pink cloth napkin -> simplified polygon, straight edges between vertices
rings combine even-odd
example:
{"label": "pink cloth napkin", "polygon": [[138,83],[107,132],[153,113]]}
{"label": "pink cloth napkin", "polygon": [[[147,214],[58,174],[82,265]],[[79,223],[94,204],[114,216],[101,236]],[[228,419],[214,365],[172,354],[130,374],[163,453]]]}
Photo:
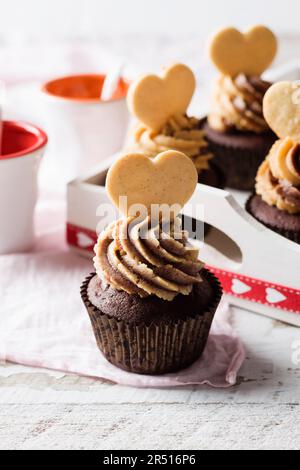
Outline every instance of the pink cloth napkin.
{"label": "pink cloth napkin", "polygon": [[81,282],[93,269],[91,261],[77,256],[68,250],[64,242],[64,232],[61,202],[52,201],[50,206],[42,203],[39,214],[39,235],[34,253],[0,256],[0,281],[1,293],[0,316],[0,360],[75,373],[81,375],[103,378],[120,384],[139,387],[162,387],[181,386],[189,384],[208,384],[214,387],[229,387],[236,383],[237,374],[245,358],[244,349],[241,342],[232,329],[230,322],[230,310],[226,304],[222,303],[216,315],[205,351],[201,359],[191,367],[179,373],[156,377],[140,376],[122,371],[107,362],[98,349],[86,310],[82,303],[79,293]]}

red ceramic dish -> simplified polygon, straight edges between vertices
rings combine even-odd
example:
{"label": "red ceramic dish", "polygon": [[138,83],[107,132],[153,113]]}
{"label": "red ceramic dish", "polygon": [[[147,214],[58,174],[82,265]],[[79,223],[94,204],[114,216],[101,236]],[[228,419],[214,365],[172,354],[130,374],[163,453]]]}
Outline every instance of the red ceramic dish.
{"label": "red ceramic dish", "polygon": [[[67,100],[85,103],[99,103],[99,99],[105,78],[105,75],[79,75],[75,76],[69,76],[56,79],[48,82],[42,87],[42,91],[48,95],[66,100]],[[111,100],[110,101],[124,99],[127,93],[129,85],[122,77],[119,81],[117,88]]]}
{"label": "red ceramic dish", "polygon": [[3,121],[2,126],[2,138],[0,156],[0,161],[3,160],[25,156],[34,152],[45,146],[48,140],[47,135],[42,130],[37,127],[27,123],[11,121]]}

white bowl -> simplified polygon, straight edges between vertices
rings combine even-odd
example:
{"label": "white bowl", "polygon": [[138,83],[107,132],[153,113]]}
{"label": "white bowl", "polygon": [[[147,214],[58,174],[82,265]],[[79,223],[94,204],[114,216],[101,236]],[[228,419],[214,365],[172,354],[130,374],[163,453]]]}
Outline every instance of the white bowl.
{"label": "white bowl", "polygon": [[100,97],[105,75],[80,75],[60,78],[46,83],[42,89],[44,108],[45,128],[49,137],[49,148],[47,152],[47,172],[49,179],[56,182],[56,190],[59,185],[64,188],[69,181],[100,162],[122,147],[126,135],[129,118],[126,102],[126,97],[128,85],[124,80],[120,79],[116,93],[110,101],[101,101]]}
{"label": "white bowl", "polygon": [[2,147],[0,157],[0,254],[5,254],[26,251],[32,248],[34,241],[34,211],[37,199],[38,190],[37,175],[40,161],[47,142],[47,136],[43,131],[36,127],[22,122],[4,121],[2,124]]}

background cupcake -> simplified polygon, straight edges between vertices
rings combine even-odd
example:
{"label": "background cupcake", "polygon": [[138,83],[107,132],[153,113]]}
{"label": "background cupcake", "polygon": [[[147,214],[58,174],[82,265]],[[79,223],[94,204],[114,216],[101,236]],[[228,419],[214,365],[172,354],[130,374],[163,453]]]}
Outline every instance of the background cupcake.
{"label": "background cupcake", "polygon": [[[205,347],[213,317],[221,297],[221,289],[218,281],[203,265],[198,259],[198,250],[189,244],[186,233],[182,228],[177,213],[193,194],[198,177],[195,167],[189,158],[179,152],[167,151],[152,159],[140,154],[127,155],[118,160],[109,171],[107,179],[107,191],[113,202],[119,207],[119,196],[128,196],[128,203],[122,219],[112,224],[100,235],[95,250],[95,261],[96,274],[91,275],[82,285],[81,294],[91,320],[98,346],[107,359],[116,366],[128,371],[143,374],[161,374],[186,368],[199,358]],[[137,218],[130,210],[134,204],[144,205],[151,216]],[[153,218],[153,204],[166,204],[160,218]],[[167,206],[172,206],[172,213],[165,211]]]}
{"label": "background cupcake", "polygon": [[212,163],[213,155],[206,139],[202,120],[187,115],[187,110],[195,90],[196,83],[194,74],[188,67],[182,64],[175,64],[165,70],[163,76],[147,75],[134,82],[129,89],[128,98],[128,105],[131,112],[138,120],[138,124],[130,134],[126,150],[140,152],[150,157],[154,157],[160,153],[169,150],[176,150],[184,153],[193,161],[199,176],[199,182],[218,187],[224,187],[224,176]]}
{"label": "background cupcake", "polygon": [[228,186],[235,189],[248,190],[253,188],[257,169],[276,138],[264,118],[262,105],[264,96],[271,84],[261,79],[262,74],[272,62],[277,52],[277,41],[275,36],[268,28],[261,26],[256,26],[244,34],[233,28],[224,29],[213,38],[210,45],[210,55],[213,62],[221,73],[215,85],[212,103],[212,108],[205,126],[206,133],[217,162],[225,173]]}
{"label": "background cupcake", "polygon": [[299,84],[295,84],[288,82],[283,82],[273,86],[265,96],[264,105],[264,112],[267,120],[276,133],[282,138],[276,142],[258,172],[256,180],[256,193],[247,201],[247,209],[257,220],[278,233],[300,244],[300,115],[299,106],[296,99],[300,88]]}

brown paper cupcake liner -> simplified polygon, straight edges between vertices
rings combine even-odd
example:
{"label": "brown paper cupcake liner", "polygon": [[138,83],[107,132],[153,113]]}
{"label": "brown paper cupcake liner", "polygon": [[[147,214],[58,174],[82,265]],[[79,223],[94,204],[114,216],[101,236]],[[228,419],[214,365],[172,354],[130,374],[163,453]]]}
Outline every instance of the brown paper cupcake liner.
{"label": "brown paper cupcake liner", "polygon": [[[227,186],[233,189],[243,190],[248,191],[253,189],[258,168],[268,153],[271,147],[276,140],[276,135],[270,132],[260,136],[253,135],[255,141],[251,140],[247,143],[247,134],[241,134],[231,135],[222,134],[212,130],[209,126],[207,120],[205,120],[204,127],[206,134],[207,141],[209,142],[211,151],[214,155],[214,163],[220,167],[225,174]],[[248,137],[251,139],[251,135]]]}
{"label": "brown paper cupcake liner", "polygon": [[81,289],[81,296],[91,320],[98,347],[109,362],[126,371],[147,375],[159,375],[174,372],[188,367],[200,357],[206,345],[209,333],[214,316],[222,295],[222,288],[216,277],[207,270],[203,270],[202,274],[210,283],[214,287],[215,295],[214,299],[205,311],[175,323],[164,321],[152,325],[129,323],[120,321],[103,313],[89,301],[87,290],[90,281],[96,273],[90,275],[83,283]]}
{"label": "brown paper cupcake liner", "polygon": [[210,141],[210,145],[215,157],[215,161],[226,173],[227,186],[231,188],[245,191],[252,190],[255,184],[255,180],[258,169],[269,150],[269,146],[265,148],[255,151],[241,148],[229,147],[215,143]]}
{"label": "brown paper cupcake liner", "polygon": [[[199,176],[199,183],[221,189],[224,189],[226,185],[226,178],[223,171],[215,164],[210,162],[210,169],[202,171]],[[195,233],[197,225],[200,222],[196,220],[184,215],[183,218],[183,223],[187,225],[192,226],[193,233]],[[203,238],[199,241],[202,241],[210,233],[212,226],[206,223],[203,223]]]}
{"label": "brown paper cupcake liner", "polygon": [[257,221],[261,223],[266,227],[280,235],[298,244],[300,244],[300,232],[291,230],[286,230],[276,226],[269,224],[266,223],[256,216],[251,209],[251,205],[250,204],[254,194],[252,194],[248,199],[246,203],[245,207],[248,213],[254,217]]}
{"label": "brown paper cupcake liner", "polygon": [[[215,158],[209,161],[209,169],[200,171],[198,181],[201,184],[203,184],[221,189],[225,188],[227,183],[227,179],[223,170],[220,166],[215,163]],[[200,129],[205,130],[205,127],[207,120],[206,116],[200,120],[199,126],[200,124]],[[208,145],[209,152],[213,154],[213,150],[209,141],[207,137],[204,139],[207,141]]]}
{"label": "brown paper cupcake liner", "polygon": [[223,170],[214,163],[214,158],[213,161],[209,162],[210,169],[208,170],[204,170],[200,172],[198,181],[199,183],[221,189],[224,189],[226,185],[226,178],[224,173]]}

